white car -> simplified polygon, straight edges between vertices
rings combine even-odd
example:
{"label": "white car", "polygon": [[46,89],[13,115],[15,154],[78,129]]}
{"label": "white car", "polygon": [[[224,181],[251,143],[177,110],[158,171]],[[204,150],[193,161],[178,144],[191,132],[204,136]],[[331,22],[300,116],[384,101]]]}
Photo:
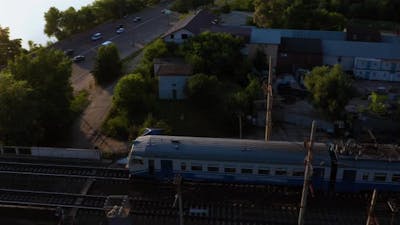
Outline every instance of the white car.
{"label": "white car", "polygon": [[113,43],[114,42],[108,41],[106,41],[102,43],[102,46],[107,46]]}
{"label": "white car", "polygon": [[121,27],[117,29],[116,32],[118,34],[120,34],[124,32],[126,30],[122,27]]}
{"label": "white car", "polygon": [[102,38],[102,34],[100,33],[96,33],[91,36],[91,40],[94,41],[98,40]]}
{"label": "white car", "polygon": [[133,21],[136,22],[137,22],[141,21],[141,17],[136,16]]}

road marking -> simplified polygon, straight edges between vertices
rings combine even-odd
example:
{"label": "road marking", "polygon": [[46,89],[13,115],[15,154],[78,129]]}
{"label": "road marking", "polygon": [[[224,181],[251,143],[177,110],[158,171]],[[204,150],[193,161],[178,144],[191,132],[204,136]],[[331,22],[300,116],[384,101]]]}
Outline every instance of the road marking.
{"label": "road marking", "polygon": [[[161,15],[154,17],[150,19],[146,20],[139,24],[133,27],[132,30],[133,31],[138,28],[148,23],[161,17],[165,16],[166,15],[162,14]],[[97,45],[87,50],[80,53],[82,55],[86,54],[91,51],[96,51],[94,50],[103,44],[98,44],[100,45]],[[121,34],[117,34],[119,35],[116,35],[112,37],[105,41],[110,41],[115,39],[121,36]]]}

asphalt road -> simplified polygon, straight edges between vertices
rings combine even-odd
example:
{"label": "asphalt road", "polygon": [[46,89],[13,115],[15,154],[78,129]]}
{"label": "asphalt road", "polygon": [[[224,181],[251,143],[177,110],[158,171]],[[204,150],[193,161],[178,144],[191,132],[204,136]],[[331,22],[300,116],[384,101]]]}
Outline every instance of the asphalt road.
{"label": "asphalt road", "polygon": [[[171,26],[171,21],[176,20],[176,16],[172,15],[161,14],[161,10],[167,7],[167,3],[163,3],[153,7],[145,9],[143,11],[130,15],[123,19],[109,22],[98,26],[88,31],[75,35],[68,39],[58,42],[53,46],[61,50],[72,49],[74,50],[74,55],[84,55],[86,60],[78,63],[73,63],[73,69],[71,78],[71,82],[75,92],[84,89],[89,89],[93,87],[94,83],[93,78],[90,74],[91,69],[93,68],[94,58],[98,49],[104,41],[112,41],[117,47],[120,53],[121,58],[124,58],[145,45],[168,30]],[[91,41],[91,35],[98,32],[102,33],[103,38],[95,41]],[[121,24],[124,26],[125,30],[122,34],[116,34],[116,27]],[[140,22],[133,22],[136,16],[142,17]]]}

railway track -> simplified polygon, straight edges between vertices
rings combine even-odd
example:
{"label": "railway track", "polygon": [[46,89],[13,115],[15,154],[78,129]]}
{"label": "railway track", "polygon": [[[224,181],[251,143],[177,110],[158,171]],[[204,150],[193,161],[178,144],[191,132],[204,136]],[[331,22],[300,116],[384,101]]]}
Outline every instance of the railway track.
{"label": "railway track", "polygon": [[129,181],[129,171],[126,169],[119,169],[100,167],[95,167],[75,166],[69,165],[47,164],[34,163],[16,162],[0,162],[0,174],[13,174],[36,175],[42,175],[60,177],[66,177],[87,178],[108,180],[123,181]]}

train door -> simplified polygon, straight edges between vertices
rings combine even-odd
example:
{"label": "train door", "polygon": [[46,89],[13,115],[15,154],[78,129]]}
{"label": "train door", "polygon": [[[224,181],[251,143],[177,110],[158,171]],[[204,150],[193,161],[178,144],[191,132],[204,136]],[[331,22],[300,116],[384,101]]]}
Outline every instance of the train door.
{"label": "train door", "polygon": [[173,176],[173,164],[172,160],[161,160],[161,172],[164,177],[169,178]]}
{"label": "train door", "polygon": [[149,158],[148,163],[148,171],[149,175],[154,175],[155,166],[154,161],[155,160],[150,160]]}

